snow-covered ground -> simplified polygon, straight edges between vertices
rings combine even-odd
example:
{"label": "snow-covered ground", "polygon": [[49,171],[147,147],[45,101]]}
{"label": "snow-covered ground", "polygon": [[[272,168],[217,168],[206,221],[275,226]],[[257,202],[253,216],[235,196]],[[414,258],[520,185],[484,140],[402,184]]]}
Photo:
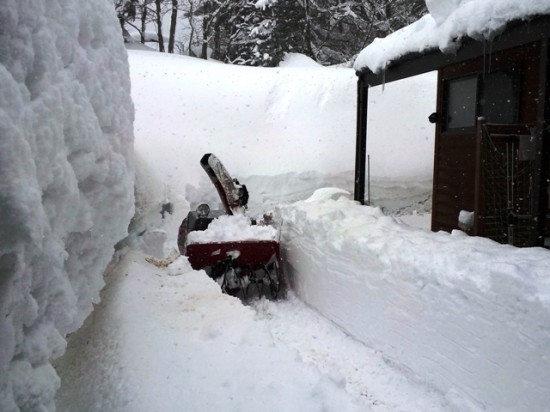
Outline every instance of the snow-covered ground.
{"label": "snow-covered ground", "polygon": [[[319,68],[297,57],[278,70],[236,67],[176,56],[130,51],[130,62],[136,118],[137,195],[142,216],[134,226],[144,235],[127,240],[132,250],[110,269],[102,301],[82,329],[71,337],[67,354],[55,364],[63,380],[56,400],[59,411],[235,410],[346,411],[543,410],[550,400],[543,382],[548,382],[550,332],[547,320],[550,264],[545,249],[518,250],[458,233],[435,233],[409,226],[404,221],[426,228],[429,220],[433,136],[424,116],[433,110],[435,77],[433,73],[404,83],[395,83],[371,92],[371,113],[378,111],[371,125],[369,147],[380,175],[373,174],[373,202],[399,218],[385,216],[380,209],[359,206],[344,197],[338,200],[324,199],[321,187],[337,187],[351,192],[355,120],[355,80],[352,70]],[[175,248],[177,227],[189,209],[204,201],[217,206],[217,194],[199,164],[201,155],[213,151],[249,190],[252,217],[272,209],[283,221],[281,245],[292,291],[285,302],[256,301],[246,307],[238,300],[220,293],[219,286],[202,272],[193,271],[183,257],[164,270],[144,262],[152,250],[168,256]],[[399,113],[407,130],[387,136],[384,125],[395,120],[391,100],[411,98],[411,113]],[[161,204],[172,201],[176,213],[161,220]],[[406,142],[410,135],[410,146],[391,157],[381,156]]]}
{"label": "snow-covered ground", "polygon": [[56,365],[64,381],[56,399],[59,411],[243,411],[368,411],[437,411],[446,409],[442,397],[410,379],[403,372],[388,365],[380,354],[355,340],[292,295],[284,302],[257,301],[251,306],[244,306],[239,300],[220,293],[219,286],[202,272],[193,271],[183,257],[166,271],[144,263],[142,254],[133,251],[108,277],[109,286],[104,290],[102,302],[80,331],[71,339],[67,353]]}

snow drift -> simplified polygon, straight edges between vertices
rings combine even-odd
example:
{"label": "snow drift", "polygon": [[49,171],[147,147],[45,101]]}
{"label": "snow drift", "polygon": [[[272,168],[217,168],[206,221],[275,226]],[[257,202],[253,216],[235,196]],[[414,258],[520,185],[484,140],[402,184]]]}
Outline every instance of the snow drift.
{"label": "snow drift", "polygon": [[78,328],[98,300],[103,281],[102,274],[113,253],[113,245],[124,236],[133,210],[132,122],[133,118],[127,59],[111,0],[81,2],[74,0],[34,1],[6,0],[0,4],[0,206],[0,388],[0,411],[53,409],[53,396],[60,382],[49,361],[65,351],[65,335]]}
{"label": "snow drift", "polygon": [[358,205],[347,199],[301,202],[280,209],[280,214],[285,223],[282,232],[283,255],[293,288],[300,298],[372,348],[381,351],[389,361],[413,372],[422,380],[445,394],[450,405],[461,411],[541,411],[546,409],[550,399],[547,384],[550,380],[550,277],[550,252],[541,248],[519,249],[481,238],[471,237],[459,231],[451,233],[415,229],[381,213],[380,209]]}

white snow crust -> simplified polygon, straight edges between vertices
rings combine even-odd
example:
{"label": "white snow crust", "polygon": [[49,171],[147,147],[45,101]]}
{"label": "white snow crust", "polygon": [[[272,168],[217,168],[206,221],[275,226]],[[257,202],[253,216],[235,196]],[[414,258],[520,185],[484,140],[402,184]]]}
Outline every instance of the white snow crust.
{"label": "white snow crust", "polygon": [[132,107],[127,59],[111,0],[80,2],[76,0],[57,0],[39,1],[3,0],[0,4],[0,208],[0,379],[0,410],[4,412],[53,410],[54,393],[61,383],[49,361],[62,355],[66,347],[65,336],[78,328],[99,300],[99,292],[104,284],[102,274],[113,253],[113,245],[125,235],[133,210]]}
{"label": "white snow crust", "polygon": [[467,37],[475,39],[491,41],[494,37],[502,32],[508,23],[514,20],[527,20],[537,15],[550,14],[550,2],[546,0],[427,0],[426,4],[430,13],[424,16],[416,22],[381,39],[377,38],[373,42],[360,52],[354,64],[354,68],[358,71],[367,68],[375,73],[381,72],[392,62],[409,53],[418,52],[424,52],[438,48],[443,52],[452,53],[460,47],[461,39]]}

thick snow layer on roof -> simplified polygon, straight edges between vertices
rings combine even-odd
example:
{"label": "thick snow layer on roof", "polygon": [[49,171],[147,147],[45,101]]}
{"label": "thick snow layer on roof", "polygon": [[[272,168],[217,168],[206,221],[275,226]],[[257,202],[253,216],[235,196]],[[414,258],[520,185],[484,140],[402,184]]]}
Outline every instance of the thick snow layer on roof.
{"label": "thick snow layer on roof", "polygon": [[133,211],[132,108],[127,58],[111,0],[84,2],[73,0],[32,1],[4,0],[0,3],[0,408],[2,412],[52,410],[54,393],[60,382],[49,360],[64,354],[66,334],[78,328],[99,300],[99,292],[104,284],[102,274],[113,253],[113,245],[124,236]]}
{"label": "thick snow layer on roof", "polygon": [[430,12],[416,22],[381,39],[376,39],[358,55],[354,67],[358,72],[367,68],[376,74],[384,69],[392,62],[409,53],[422,52],[439,48],[442,52],[454,52],[460,45],[460,39],[467,37],[478,39],[490,40],[504,29],[507,23],[514,20],[527,19],[537,15],[550,14],[550,2],[546,0],[450,0],[440,1],[432,0],[426,2]]}

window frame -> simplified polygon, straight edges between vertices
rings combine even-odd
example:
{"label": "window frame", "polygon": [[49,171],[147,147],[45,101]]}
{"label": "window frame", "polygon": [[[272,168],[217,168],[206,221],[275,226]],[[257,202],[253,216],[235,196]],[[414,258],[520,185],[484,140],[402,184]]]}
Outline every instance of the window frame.
{"label": "window frame", "polygon": [[[478,71],[474,72],[466,73],[442,79],[443,87],[443,93],[441,111],[441,135],[451,135],[470,134],[476,130],[476,120],[481,114],[481,102],[484,92],[484,80],[485,76],[489,76],[493,73],[502,72],[508,75],[512,78],[513,97],[513,121],[506,124],[512,124],[517,123],[520,115],[521,91],[521,73],[518,65],[513,64],[502,66],[495,69],[488,73]],[[467,78],[476,78],[475,113],[472,126],[455,127],[451,128],[448,127],[449,119],[448,115],[450,98],[450,86],[453,81],[469,79]]]}

